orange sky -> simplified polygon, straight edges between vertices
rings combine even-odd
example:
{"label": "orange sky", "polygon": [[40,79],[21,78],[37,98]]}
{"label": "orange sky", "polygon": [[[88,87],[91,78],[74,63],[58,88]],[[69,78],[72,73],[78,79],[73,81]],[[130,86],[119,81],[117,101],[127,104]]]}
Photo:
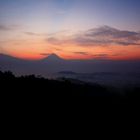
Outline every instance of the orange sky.
{"label": "orange sky", "polygon": [[139,16],[140,10],[139,6],[140,2],[139,0],[126,1],[118,0],[110,0],[106,2],[105,0],[37,0],[0,0],[0,53],[8,54],[9,55],[24,59],[32,59],[30,60],[42,59],[50,54],[54,53],[65,59],[100,59],[123,60],[140,60],[140,20]]}
{"label": "orange sky", "polygon": [[135,45],[124,46],[118,45],[114,45],[94,46],[82,46],[71,43],[70,42],[62,44],[51,44],[42,39],[34,40],[35,39],[31,40],[27,40],[29,41],[23,40],[24,41],[20,40],[13,41],[3,42],[3,44],[5,47],[3,50],[4,53],[20,58],[25,59],[31,59],[33,60],[38,59],[42,59],[52,53],[55,53],[61,57],[65,59],[102,59],[121,60],[135,60],[139,59],[140,61],[140,47]]}
{"label": "orange sky", "polygon": [[42,59],[46,57],[50,54],[54,53],[65,59],[100,59],[123,60],[140,60],[140,33],[120,30],[108,26],[104,26],[102,27],[89,29],[89,30],[78,31],[76,32],[69,30],[58,32],[51,34],[44,33],[17,31],[19,30],[12,32],[11,30],[7,31],[3,31],[3,34],[0,34],[0,53],[2,53],[14,56],[19,58],[26,59],[35,60]]}

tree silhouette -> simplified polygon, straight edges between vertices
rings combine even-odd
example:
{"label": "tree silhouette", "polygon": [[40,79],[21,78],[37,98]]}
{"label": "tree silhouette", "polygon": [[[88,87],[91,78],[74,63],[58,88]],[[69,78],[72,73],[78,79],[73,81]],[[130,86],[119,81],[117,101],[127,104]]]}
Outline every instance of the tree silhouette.
{"label": "tree silhouette", "polygon": [[119,94],[114,93],[112,89],[96,84],[90,84],[82,82],[74,82],[74,80],[66,79],[66,78],[59,80],[49,80],[44,78],[40,76],[37,77],[34,75],[23,76],[17,77],[11,72],[9,71],[4,72],[0,71],[0,83],[1,89],[0,91],[3,96],[6,92],[7,93],[12,97],[16,97],[14,98],[20,97],[20,99],[23,98],[31,98],[29,99],[35,98],[36,100],[40,99],[38,98],[45,99],[49,97],[70,97],[70,98],[75,96],[82,97],[89,97],[92,99],[92,103],[102,103],[100,104],[107,103],[134,103],[139,103],[140,99],[140,87],[136,87],[132,88],[127,87],[123,96]]}

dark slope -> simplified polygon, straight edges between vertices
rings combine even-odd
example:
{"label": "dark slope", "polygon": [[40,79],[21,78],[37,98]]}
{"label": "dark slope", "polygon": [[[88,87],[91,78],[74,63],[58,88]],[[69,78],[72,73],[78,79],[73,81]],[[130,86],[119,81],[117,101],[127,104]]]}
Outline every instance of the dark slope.
{"label": "dark slope", "polygon": [[[82,103],[86,98],[90,99],[90,104],[92,104],[96,103],[101,105],[102,104],[118,104],[135,103],[139,103],[140,99],[140,88],[136,87],[130,90],[129,87],[124,94],[124,96],[119,95],[117,92],[102,86],[96,84],[90,85],[92,84],[82,83],[76,83],[69,81],[71,80],[66,79],[62,81],[43,79],[45,78],[38,78],[33,75],[21,77],[16,77],[10,72],[0,72],[0,80],[1,90],[0,95],[6,97],[7,99],[14,100],[31,100],[32,103],[33,99],[36,102],[40,102],[42,101],[49,102],[50,98],[52,102],[52,99],[54,104],[54,100],[58,103],[62,101],[66,101],[68,100],[73,101],[70,99],[75,99],[75,97],[82,97]],[[78,98],[77,103],[79,100]]]}
{"label": "dark slope", "polygon": [[41,74],[44,76],[45,76],[49,73],[53,73],[63,71],[70,71],[78,73],[84,73],[103,72],[139,72],[140,66],[140,61],[120,61],[102,60],[65,60],[61,58],[55,54],[51,54],[51,55],[41,60],[35,61],[30,61],[19,59],[9,56],[0,54],[0,68],[2,68],[4,70],[10,70],[16,73],[27,74],[31,73],[32,72],[34,74]]}

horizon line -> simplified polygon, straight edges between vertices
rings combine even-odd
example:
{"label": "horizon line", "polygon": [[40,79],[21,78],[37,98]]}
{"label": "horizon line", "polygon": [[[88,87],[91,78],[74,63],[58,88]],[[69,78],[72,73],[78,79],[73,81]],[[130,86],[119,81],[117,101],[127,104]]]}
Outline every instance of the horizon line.
{"label": "horizon line", "polygon": [[59,55],[55,53],[50,53],[49,55],[45,55],[47,56],[39,59],[37,57],[36,59],[32,58],[25,58],[12,55],[11,55],[4,53],[0,53],[0,55],[1,55],[14,58],[15,59],[23,60],[28,61],[38,61],[47,59],[52,55],[57,55],[55,56],[59,58],[58,59],[69,61],[95,61],[93,60],[98,61],[115,61],[113,62],[118,61],[140,61],[140,59],[136,58],[138,59],[116,59],[102,58],[81,58],[77,59],[71,58],[70,59],[64,58]]}

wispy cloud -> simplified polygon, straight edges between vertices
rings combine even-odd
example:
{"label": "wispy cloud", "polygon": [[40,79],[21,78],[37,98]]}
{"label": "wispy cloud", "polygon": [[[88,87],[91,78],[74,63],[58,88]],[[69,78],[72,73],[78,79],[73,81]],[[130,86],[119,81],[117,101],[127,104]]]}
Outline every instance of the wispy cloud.
{"label": "wispy cloud", "polygon": [[41,35],[41,33],[29,32],[24,32],[24,34],[31,36],[46,36],[46,34],[42,33]]}
{"label": "wispy cloud", "polygon": [[[107,26],[103,26],[95,29],[91,29],[85,32],[82,36],[85,40],[88,40],[92,45],[92,43],[99,44],[115,44],[127,46],[128,45],[140,45],[139,40],[140,42],[140,33],[130,31],[120,30]],[[86,44],[86,41],[85,42]]]}
{"label": "wispy cloud", "polygon": [[11,28],[7,26],[1,25],[0,26],[0,30],[3,31],[11,30]]}
{"label": "wispy cloud", "polygon": [[102,26],[102,27],[91,29],[83,32],[77,33],[79,34],[74,34],[66,38],[60,38],[62,39],[55,37],[47,38],[47,40],[48,42],[53,44],[60,45],[64,44],[69,43],[75,44],[81,46],[91,46],[96,47],[96,46],[119,45],[123,46],[136,45],[140,45],[140,33],[138,32],[134,32],[130,31],[120,30],[107,26]]}
{"label": "wispy cloud", "polygon": [[6,25],[0,24],[0,31],[9,31],[18,29],[20,26],[18,25]]}
{"label": "wispy cloud", "polygon": [[95,54],[97,55],[93,55],[94,59],[108,59],[110,56],[107,54]]}
{"label": "wispy cloud", "polygon": [[76,54],[84,55],[88,55],[88,53],[86,52],[73,52]]}
{"label": "wispy cloud", "polygon": [[41,56],[48,56],[52,53],[40,53]]}

